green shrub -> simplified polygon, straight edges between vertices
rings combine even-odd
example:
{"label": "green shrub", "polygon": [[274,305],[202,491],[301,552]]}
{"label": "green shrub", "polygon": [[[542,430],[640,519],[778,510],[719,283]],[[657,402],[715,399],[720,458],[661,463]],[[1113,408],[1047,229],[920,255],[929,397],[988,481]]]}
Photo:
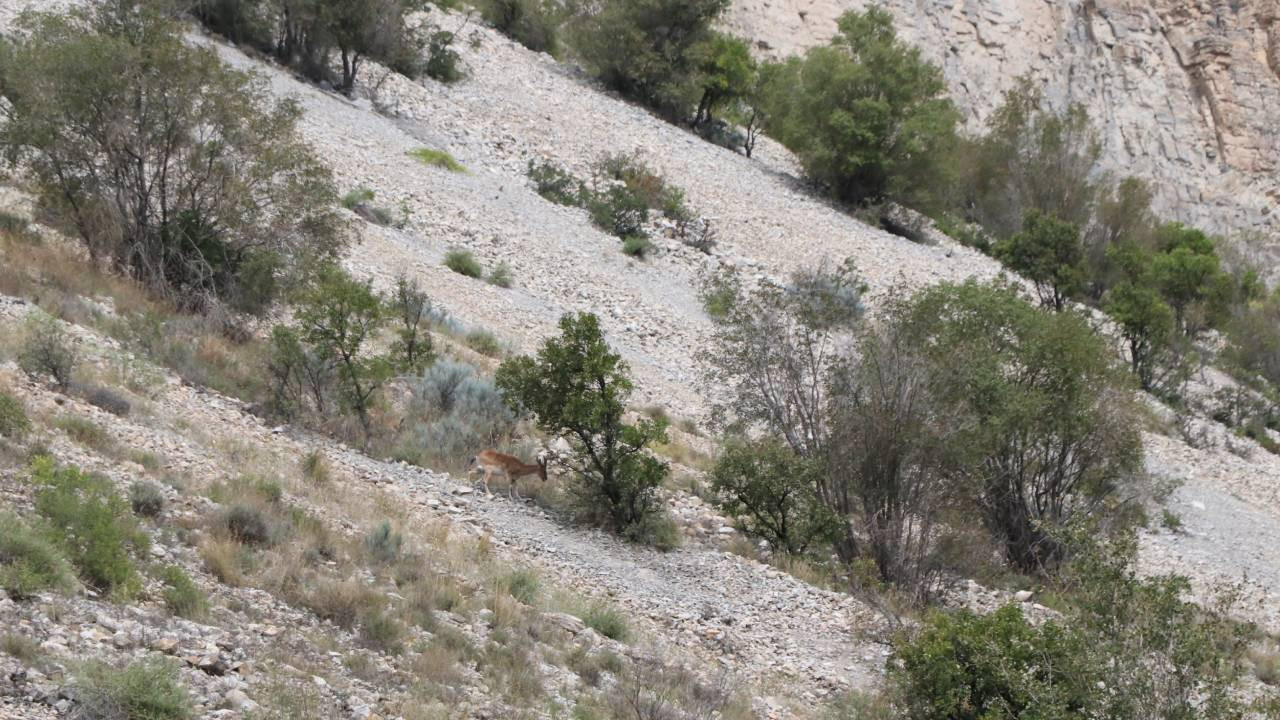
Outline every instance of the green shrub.
{"label": "green shrub", "polygon": [[653,246],[646,237],[631,236],[624,239],[622,247],[623,254],[643,260],[649,252],[653,249]]}
{"label": "green shrub", "polygon": [[190,699],[185,689],[180,683],[176,667],[167,660],[155,659],[132,663],[121,669],[97,662],[89,663],[78,672],[73,684],[76,691],[77,713],[83,717],[105,720],[185,720],[193,715]]}
{"label": "green shrub", "polygon": [[104,451],[111,447],[113,441],[102,426],[86,418],[75,416],[67,415],[56,418],[52,424],[55,428],[62,430],[74,441],[89,448],[100,451]]}
{"label": "green shrub", "polygon": [[130,486],[128,495],[131,508],[135,514],[146,517],[154,517],[160,514],[165,504],[165,499],[162,491],[158,485],[148,481],[136,481]]}
{"label": "green shrub", "polygon": [[1078,226],[1032,210],[1023,220],[1023,231],[995,244],[994,255],[1008,267],[1028,279],[1034,284],[1042,306],[1061,312],[1068,300],[1078,295],[1085,287],[1084,253]]}
{"label": "green shrub", "polygon": [[574,177],[565,170],[549,162],[536,162],[530,159],[527,169],[527,175],[533,183],[536,192],[543,197],[558,204],[572,206],[580,204],[582,196],[585,191],[582,182]]}
{"label": "green shrub", "polygon": [[466,172],[465,168],[448,153],[444,151],[424,147],[409,151],[408,155],[424,164],[442,168],[452,172]]}
{"label": "green shrub", "polygon": [[435,364],[409,386],[411,396],[406,414],[408,418],[397,438],[394,453],[397,457],[424,467],[450,467],[486,448],[502,446],[507,442],[516,424],[516,418],[505,404],[491,381],[478,375],[471,366],[443,359]]}
{"label": "green shrub", "polygon": [[430,77],[440,82],[448,84],[461,80],[464,76],[461,66],[461,57],[452,47],[456,39],[455,34],[444,30],[435,30],[428,36],[427,49],[427,61],[424,68],[425,73]]}
{"label": "green shrub", "polygon": [[17,360],[20,368],[32,379],[50,378],[63,393],[72,386],[72,376],[78,361],[78,353],[72,345],[69,335],[62,327],[58,320],[38,310],[26,319]]}
{"label": "green shrub", "polygon": [[629,635],[628,622],[622,612],[611,606],[601,603],[597,603],[588,608],[581,618],[587,626],[606,637],[621,642],[625,642]]}
{"label": "green shrub", "polygon": [[633,192],[624,185],[612,185],[602,192],[591,193],[586,200],[586,208],[594,224],[602,230],[623,239],[645,237],[644,227],[648,220],[649,207],[645,198]]}
{"label": "green shrub", "polygon": [[0,391],[0,437],[21,440],[31,428],[31,424],[20,401],[8,393]]}
{"label": "green shrub", "polygon": [[160,575],[160,579],[165,583],[166,587],[163,592],[163,598],[168,609],[175,615],[190,619],[202,618],[208,612],[208,601],[205,595],[182,568],[177,566],[169,566],[164,568]]}
{"label": "green shrub", "polygon": [[680,547],[682,543],[682,538],[679,526],[672,515],[664,511],[657,511],[646,514],[638,521],[627,527],[623,532],[623,537],[632,542],[651,547],[664,552],[674,550]]}
{"label": "green shrub", "polygon": [[361,614],[358,630],[358,637],[364,646],[389,654],[399,654],[403,649],[404,640],[407,634],[407,627],[390,613],[382,610],[371,610]]}
{"label": "green shrub", "polygon": [[395,225],[395,216],[387,209],[373,205],[375,195],[373,190],[361,187],[349,192],[343,196],[341,203],[345,208],[354,212],[370,222],[380,225],[386,226]]}
{"label": "green shrub", "polygon": [[502,356],[502,347],[496,336],[488,330],[476,329],[468,332],[463,339],[466,346],[480,354],[489,357],[496,358]]}
{"label": "green shrub", "polygon": [[745,532],[768,542],[772,549],[793,555],[803,555],[812,545],[835,539],[839,533],[838,519],[821,501],[814,490],[820,485],[812,475],[822,470],[812,461],[799,456],[777,440],[729,440],[711,473],[711,488],[716,494],[716,506],[729,517],[734,518]]}
{"label": "green shrub", "polygon": [[666,424],[645,418],[633,425],[622,422],[632,385],[627,364],[606,343],[597,318],[589,313],[562,316],[560,323],[561,336],[547,339],[536,356],[524,356],[505,361],[496,371],[495,382],[512,409],[521,408],[532,414],[542,432],[568,440],[579,468],[574,489],[580,507],[589,518],[603,521],[622,534],[658,510],[657,489],[669,471],[667,465],[644,451],[653,444],[666,441]]}
{"label": "green shrub", "polygon": [[376,561],[386,564],[395,562],[399,557],[403,541],[403,535],[394,532],[390,521],[384,520],[364,537],[365,548]]}
{"label": "green shrub", "polygon": [[417,280],[412,280],[400,275],[397,279],[396,288],[389,301],[390,312],[397,326],[395,332],[397,336],[390,349],[390,357],[398,372],[403,374],[418,375],[435,361],[433,341],[428,325],[432,316],[432,300],[421,288]]}
{"label": "green shrub", "polygon": [[271,524],[265,512],[255,505],[236,504],[221,513],[216,526],[229,537],[243,544],[254,546],[262,546],[270,544],[274,540]]}
{"label": "green shrub", "polygon": [[0,587],[11,597],[19,600],[24,599],[41,590],[50,589],[61,591],[69,590],[75,583],[67,562],[53,545],[17,517],[7,512],[0,512]]}
{"label": "green shrub", "polygon": [[540,583],[537,575],[530,570],[520,570],[511,573],[503,579],[502,584],[506,592],[520,602],[526,605],[532,605],[540,589]]}
{"label": "green shrub", "polygon": [[131,404],[128,399],[118,392],[106,387],[95,385],[76,384],[74,387],[75,393],[91,405],[117,416],[124,417],[128,415],[131,410]]}
{"label": "green shrub", "polygon": [[512,284],[511,270],[509,266],[506,262],[500,262],[492,268],[486,280],[489,284],[503,288],[510,288]]}
{"label": "green shrub", "polygon": [[482,0],[479,4],[483,18],[501,32],[534,52],[545,52],[555,56],[558,52],[558,28],[562,12],[560,4],[553,0]]}
{"label": "green shrub", "polygon": [[104,478],[87,474],[72,466],[57,467],[50,457],[35,458],[30,467],[31,480],[37,485],[36,511],[47,520],[56,542],[61,545],[85,582],[95,589],[122,598],[133,597],[142,586],[129,551],[144,554],[149,546],[149,539],[137,526],[125,502]]}
{"label": "green shrub", "polygon": [[452,249],[445,254],[444,265],[456,273],[469,277],[478,279],[483,277],[484,273],[481,265],[468,250],[460,249]]}

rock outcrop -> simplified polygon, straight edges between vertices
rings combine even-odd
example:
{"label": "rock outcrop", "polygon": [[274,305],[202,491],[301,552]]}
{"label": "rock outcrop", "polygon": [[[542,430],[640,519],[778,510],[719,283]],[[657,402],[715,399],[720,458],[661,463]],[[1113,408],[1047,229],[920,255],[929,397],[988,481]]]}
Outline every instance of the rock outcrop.
{"label": "rock outcrop", "polygon": [[1106,167],[1118,173],[1135,175],[1151,181],[1160,214],[1225,234],[1252,232],[1280,240],[1276,211],[1280,191],[1280,0],[878,0],[734,0],[728,23],[732,30],[755,41],[763,55],[781,56],[824,41],[834,33],[836,19],[845,11],[879,4],[894,12],[901,36],[920,47],[927,58],[944,68],[953,97],[976,129],[1019,77],[1026,75],[1042,85],[1054,106],[1082,102],[1102,134]]}

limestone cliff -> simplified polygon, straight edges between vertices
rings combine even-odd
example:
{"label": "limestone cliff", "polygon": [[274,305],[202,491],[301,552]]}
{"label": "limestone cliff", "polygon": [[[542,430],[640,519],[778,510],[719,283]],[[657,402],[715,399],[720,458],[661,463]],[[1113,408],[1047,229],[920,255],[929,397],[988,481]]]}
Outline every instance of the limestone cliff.
{"label": "limestone cliff", "polygon": [[878,0],[733,0],[728,26],[756,42],[761,54],[779,56],[825,41],[834,31],[836,18],[847,10],[881,4],[895,14],[901,35],[944,69],[954,98],[974,127],[983,121],[1017,77],[1027,74],[1043,85],[1052,103],[1082,102],[1102,134],[1108,168],[1152,181],[1160,213],[1226,234],[1255,231],[1280,240],[1280,28],[1280,0]]}

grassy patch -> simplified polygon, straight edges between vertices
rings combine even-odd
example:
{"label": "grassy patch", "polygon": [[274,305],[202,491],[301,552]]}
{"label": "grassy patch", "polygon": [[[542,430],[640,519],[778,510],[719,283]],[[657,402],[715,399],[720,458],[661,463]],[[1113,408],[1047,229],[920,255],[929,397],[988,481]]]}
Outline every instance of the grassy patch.
{"label": "grassy patch", "polygon": [[192,715],[191,702],[184,687],[180,684],[176,667],[159,659],[133,663],[120,669],[101,663],[89,663],[78,673],[75,683],[79,716],[89,718],[141,720],[184,720]]}
{"label": "grassy patch", "polygon": [[506,262],[500,262],[492,269],[486,278],[486,282],[492,285],[506,289],[512,287],[512,279],[510,267]]}
{"label": "grassy patch", "polygon": [[445,254],[444,265],[456,273],[473,278],[482,278],[484,274],[483,268],[470,251],[463,249],[452,249]]}
{"label": "grassy patch", "polygon": [[163,493],[159,486],[149,481],[136,481],[129,487],[129,501],[134,514],[145,517],[157,517],[163,509],[165,500]]}
{"label": "grassy patch", "polygon": [[408,155],[424,164],[442,168],[452,172],[465,172],[466,168],[456,160],[448,152],[424,147],[408,151]]}
{"label": "grassy patch", "polygon": [[580,617],[587,626],[604,636],[620,642],[625,642],[629,636],[629,625],[623,613],[615,607],[602,603],[592,604]]}
{"label": "grassy patch", "polygon": [[469,348],[482,355],[493,358],[499,358],[502,354],[502,348],[497,338],[491,332],[481,329],[477,329],[468,332],[463,339],[464,344]]}
{"label": "grassy patch", "polygon": [[166,605],[173,614],[190,619],[203,617],[208,612],[208,602],[206,596],[195,584],[183,569],[177,566],[167,566],[159,575],[166,585],[163,596]]}
{"label": "grassy patch", "polygon": [[32,426],[20,401],[7,393],[0,391],[0,437],[21,440]]}
{"label": "grassy patch", "polygon": [[77,416],[64,415],[55,419],[52,424],[56,428],[63,431],[71,440],[90,449],[100,452],[107,452],[113,448],[114,442],[102,427],[89,419]]}
{"label": "grassy patch", "polygon": [[23,599],[45,589],[68,590],[73,586],[73,578],[68,564],[59,551],[42,536],[16,516],[8,513],[0,513],[0,585],[8,595],[16,599]]}

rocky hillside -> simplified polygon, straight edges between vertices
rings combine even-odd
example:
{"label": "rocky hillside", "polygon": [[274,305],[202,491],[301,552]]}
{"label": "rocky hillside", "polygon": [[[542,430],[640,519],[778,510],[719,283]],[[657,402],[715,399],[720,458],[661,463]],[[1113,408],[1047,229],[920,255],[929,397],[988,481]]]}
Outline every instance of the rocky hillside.
{"label": "rocky hillside", "polygon": [[1053,104],[1082,103],[1101,134],[1107,168],[1150,180],[1156,192],[1157,210],[1169,217],[1224,233],[1258,231],[1275,242],[1278,236],[1275,208],[1280,201],[1280,138],[1275,117],[1280,103],[1280,4],[1274,0],[962,0],[865,2],[861,0],[733,0],[728,23],[735,32],[757,41],[760,52],[773,56],[789,54],[829,39],[842,12],[877,5],[892,10],[902,36],[920,48],[924,56],[944,69],[951,94],[975,126],[983,121],[1018,77],[1029,76],[1042,85]]}
{"label": "rocky hillside", "polygon": [[[174,617],[165,606],[163,581],[149,575],[139,602],[129,606],[88,594],[0,600],[0,625],[8,638],[0,672],[0,716],[48,718],[76,707],[67,669],[86,656],[117,663],[173,655],[203,717],[564,717],[576,703],[641,686],[720,700],[720,717],[810,717],[841,690],[875,688],[888,655],[884,619],[868,605],[772,567],[733,543],[735,533],[694,496],[670,487],[666,499],[686,535],[684,548],[665,554],[561,522],[529,502],[479,496],[457,475],[374,459],[301,430],[267,425],[241,402],[182,382],[172,372],[128,351],[109,335],[121,298],[87,292],[66,302],[84,322],[65,324],[97,382],[117,384],[134,408],[122,417],[22,377],[10,352],[0,350],[0,384],[21,401],[39,428],[39,441],[61,459],[104,473],[123,494],[140,478],[163,485],[164,510],[144,524],[156,563],[180,566],[209,598],[211,609],[195,618]],[[576,71],[456,14],[435,12],[434,21],[461,30],[466,79],[454,85],[409,81],[368,64],[356,101],[303,82],[290,72],[200,33],[189,41],[214,45],[227,63],[264,74],[273,94],[300,102],[300,129],[345,190],[362,187],[407,219],[399,229],[349,217],[362,237],[344,263],[383,289],[402,273],[418,280],[462,327],[489,330],[513,351],[534,349],[566,311],[593,311],[634,371],[639,404],[659,403],[674,416],[698,422],[718,389],[705,383],[697,356],[712,329],[696,294],[699,272],[725,264],[762,278],[851,257],[870,286],[871,304],[890,287],[995,277],[1001,268],[987,256],[955,244],[915,244],[865,225],[804,189],[794,159],[766,138],[750,161],[605,93]],[[1220,227],[1260,227],[1277,189],[1262,182],[1278,149],[1263,108],[1280,104],[1276,79],[1253,52],[1261,10],[1222,10],[1214,33],[1205,14],[1109,9],[1085,6],[970,4],[944,16],[935,5],[912,4],[904,25],[943,61],[956,91],[978,119],[1021,67],[1039,71],[1064,98],[1087,100],[1115,162],[1161,180],[1162,202]],[[1187,573],[1200,591],[1219,581],[1243,582],[1246,616],[1280,632],[1280,457],[1202,417],[1184,429],[1153,401],[1147,469],[1174,488],[1168,501],[1182,528],[1153,528],[1142,537],[1145,568]],[[631,259],[579,209],[552,204],[532,190],[525,171],[530,160],[551,159],[582,175],[605,154],[636,152],[684,193],[690,209],[719,228],[719,245],[708,255],[665,237],[647,260]],[[210,521],[228,509],[227,487],[252,495],[294,536],[257,552],[257,563],[219,562],[220,539]],[[733,23],[775,52],[822,38],[840,8],[737,3]],[[389,644],[315,596],[316,590],[375,591],[388,607],[409,612],[422,598],[400,594],[401,583],[431,592],[426,619]],[[54,281],[0,297],[0,339],[14,336]],[[509,289],[459,275],[442,264],[446,251],[468,249],[487,269],[506,262],[515,279]],[[30,509],[32,491],[16,450],[0,466],[4,508]],[[404,551],[393,564],[371,559],[366,539],[384,518],[404,533]],[[19,176],[4,179],[0,211],[32,220],[32,205]],[[1034,609],[1030,594],[994,593],[968,582],[957,588],[958,601],[984,607],[1009,596]],[[425,165],[409,153],[423,147],[447,151],[466,168],[462,173]],[[1195,29],[1232,40],[1221,53],[1198,41]],[[627,634],[601,621],[601,607],[629,618]],[[276,478],[273,491],[235,486],[250,477]],[[0,0],[2,28],[27,1]],[[520,572],[537,577],[536,593],[515,587]],[[1203,391],[1226,381],[1207,370],[1197,381]],[[1165,86],[1187,93],[1154,104]],[[1073,53],[1076,71],[1046,47]]]}

